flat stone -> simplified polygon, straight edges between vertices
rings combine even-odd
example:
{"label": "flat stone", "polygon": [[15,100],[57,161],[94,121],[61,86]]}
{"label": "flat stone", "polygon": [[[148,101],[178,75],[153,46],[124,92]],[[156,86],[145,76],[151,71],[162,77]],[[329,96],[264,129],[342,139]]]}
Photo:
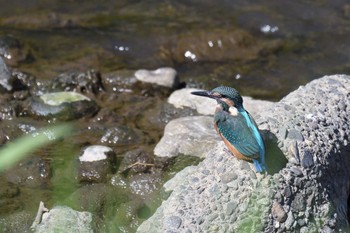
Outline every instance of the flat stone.
{"label": "flat stone", "polygon": [[148,70],[142,69],[135,72],[135,76],[137,80],[142,81],[140,82],[153,83],[162,86],[173,88],[177,86],[179,81],[177,77],[177,72],[173,68],[165,67],[164,68],[160,68],[155,70]]}
{"label": "flat stone", "polygon": [[161,157],[172,157],[176,156],[180,154],[190,155],[200,157],[204,157],[207,151],[214,147],[215,143],[220,140],[220,139],[215,130],[213,125],[213,121],[212,117],[200,116],[196,116],[194,117],[185,117],[176,119],[169,122],[166,126],[164,131],[164,135],[156,146],[154,150],[155,155]]}
{"label": "flat stone", "polygon": [[99,109],[98,105],[93,101],[89,98],[79,93],[73,92],[55,92],[43,94],[39,97],[32,97],[30,105],[30,113],[33,117],[42,118],[55,118],[61,120],[69,120],[78,119],[84,117],[90,117],[94,115]]}
{"label": "flat stone", "polygon": [[83,162],[91,162],[103,160],[107,159],[107,157],[106,153],[110,152],[113,150],[109,147],[100,145],[92,145],[94,146],[90,146],[84,149],[83,153],[79,158],[80,161]]}

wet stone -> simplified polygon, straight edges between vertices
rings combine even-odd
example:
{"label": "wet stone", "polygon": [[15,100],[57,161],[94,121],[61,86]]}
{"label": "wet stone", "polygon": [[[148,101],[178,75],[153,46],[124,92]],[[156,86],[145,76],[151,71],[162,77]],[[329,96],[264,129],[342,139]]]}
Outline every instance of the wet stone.
{"label": "wet stone", "polygon": [[117,92],[132,92],[133,90],[133,86],[137,81],[136,77],[134,77],[134,71],[130,70],[119,70],[117,71],[105,74],[102,77],[102,82],[107,92],[112,92],[110,91]]}
{"label": "wet stone", "polygon": [[107,174],[113,172],[116,161],[115,154],[111,148],[105,146],[97,145],[93,145],[83,149],[82,155],[79,157],[78,174],[77,178],[79,182],[105,182],[106,180]]}
{"label": "wet stone", "polygon": [[141,149],[132,150],[127,152],[123,157],[123,158],[119,167],[119,171],[125,173],[129,174],[144,173],[150,171],[155,165],[154,159],[152,158],[151,154],[144,150],[140,148]]}
{"label": "wet stone", "polygon": [[97,72],[93,70],[90,70],[85,73],[74,73],[76,72],[66,73],[61,74],[51,82],[51,91],[56,92],[64,91],[67,92],[79,92],[85,94],[96,94],[100,92],[104,89],[102,84],[101,75]]}
{"label": "wet stone", "polygon": [[57,92],[53,93],[49,93],[42,95],[39,97],[33,97],[31,100],[31,113],[34,117],[45,118],[56,118],[60,120],[69,120],[78,119],[84,117],[90,117],[97,113],[99,108],[95,102],[91,100],[87,97],[81,94],[74,92]]}
{"label": "wet stone", "polygon": [[100,141],[105,144],[114,145],[129,145],[141,143],[142,139],[142,134],[143,133],[138,130],[122,125],[120,126],[119,126],[108,129],[102,137]]}
{"label": "wet stone", "polygon": [[23,43],[19,39],[14,37],[11,35],[1,35],[0,38],[0,54],[4,59],[8,65],[17,67],[21,61],[22,62],[23,62],[30,59],[32,56],[30,52],[30,48]]}
{"label": "wet stone", "polygon": [[47,160],[44,160],[40,158],[32,158],[21,162],[15,167],[5,173],[6,178],[8,182],[18,185],[33,188],[40,187],[44,187],[48,185],[50,180],[51,174],[51,169],[50,165]]}
{"label": "wet stone", "polygon": [[140,173],[133,176],[128,179],[131,192],[143,198],[146,198],[155,191],[158,189],[161,184],[162,180],[161,174],[158,172],[150,174],[142,174]]}
{"label": "wet stone", "polygon": [[93,224],[94,226],[92,214],[88,212],[79,212],[72,209],[68,207],[62,206],[56,206],[48,212],[43,214],[41,223],[36,227],[35,232],[41,233],[48,232],[93,232]]}

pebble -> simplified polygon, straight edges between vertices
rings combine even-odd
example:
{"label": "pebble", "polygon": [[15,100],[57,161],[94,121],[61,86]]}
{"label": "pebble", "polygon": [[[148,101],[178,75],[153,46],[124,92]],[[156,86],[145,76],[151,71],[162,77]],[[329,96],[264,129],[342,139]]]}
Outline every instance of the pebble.
{"label": "pebble", "polygon": [[303,155],[302,153],[301,164],[302,166],[308,168],[306,167],[310,167],[314,165],[313,157],[311,151],[307,149],[305,149]]}
{"label": "pebble", "polygon": [[180,217],[176,216],[171,216],[167,218],[166,218],[164,222],[164,227],[167,228],[173,229],[177,229],[181,226],[182,220]]}
{"label": "pebble", "polygon": [[291,139],[294,139],[300,141],[304,141],[304,137],[302,135],[298,130],[292,129],[290,131],[289,129],[288,135],[287,137]]}
{"label": "pebble", "polygon": [[294,218],[292,212],[290,211],[289,210],[288,214],[285,224],[286,229],[289,229],[287,230],[291,229],[292,226],[294,222]]}
{"label": "pebble", "polygon": [[226,215],[231,215],[236,208],[237,208],[238,204],[235,202],[229,202],[226,206]]}
{"label": "pebble", "polygon": [[303,174],[301,170],[297,167],[291,167],[290,169],[292,173],[296,176],[302,176]]}
{"label": "pebble", "polygon": [[282,223],[286,221],[287,217],[287,215],[282,206],[277,202],[273,202],[272,209],[271,211],[273,216],[278,222]]}

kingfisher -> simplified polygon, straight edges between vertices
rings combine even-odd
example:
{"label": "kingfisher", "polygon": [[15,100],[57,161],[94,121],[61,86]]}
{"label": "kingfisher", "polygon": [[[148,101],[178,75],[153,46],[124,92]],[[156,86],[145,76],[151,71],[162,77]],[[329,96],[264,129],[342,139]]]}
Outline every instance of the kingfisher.
{"label": "kingfisher", "polygon": [[199,91],[191,92],[191,94],[215,99],[217,101],[217,105],[214,116],[214,127],[224,142],[229,152],[230,153],[239,159],[251,162],[255,165],[256,171],[260,173],[266,171],[265,160],[265,150],[264,143],[256,123],[249,113],[243,108],[243,99],[237,90],[233,88],[225,86],[219,86],[210,91]]}

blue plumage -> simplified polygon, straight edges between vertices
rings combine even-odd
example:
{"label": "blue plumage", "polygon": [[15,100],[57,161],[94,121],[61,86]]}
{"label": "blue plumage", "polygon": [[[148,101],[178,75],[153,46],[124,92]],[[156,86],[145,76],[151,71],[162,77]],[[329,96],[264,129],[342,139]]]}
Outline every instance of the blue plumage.
{"label": "blue plumage", "polygon": [[238,91],[233,88],[221,86],[210,91],[192,92],[192,94],[212,98],[217,100],[218,104],[214,117],[214,120],[216,128],[228,148],[237,158],[247,160],[253,162],[257,172],[262,172],[266,170],[265,163],[265,152],[264,143],[254,120],[247,111],[243,108],[243,100]]}

